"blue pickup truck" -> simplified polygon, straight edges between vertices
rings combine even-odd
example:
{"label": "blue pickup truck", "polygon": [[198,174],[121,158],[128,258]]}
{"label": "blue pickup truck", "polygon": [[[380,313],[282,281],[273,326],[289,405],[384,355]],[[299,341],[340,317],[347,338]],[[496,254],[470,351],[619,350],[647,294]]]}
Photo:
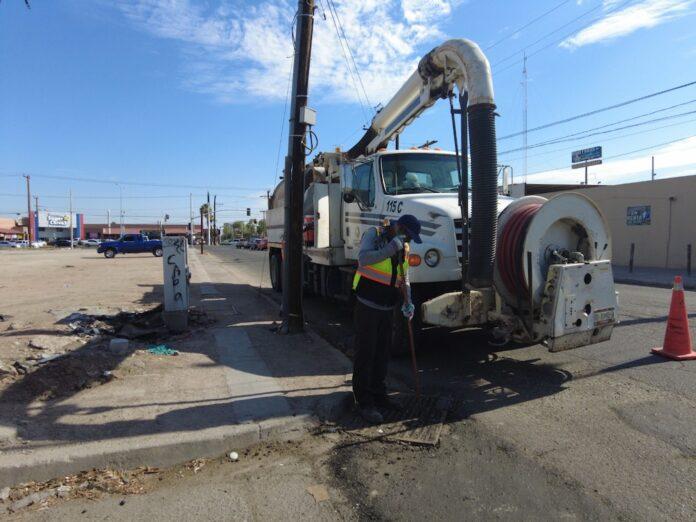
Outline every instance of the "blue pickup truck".
{"label": "blue pickup truck", "polygon": [[157,239],[151,240],[146,236],[141,234],[126,234],[116,240],[102,242],[97,249],[97,253],[103,253],[106,258],[112,258],[119,254],[151,252],[156,257],[161,257],[163,253],[161,240]]}

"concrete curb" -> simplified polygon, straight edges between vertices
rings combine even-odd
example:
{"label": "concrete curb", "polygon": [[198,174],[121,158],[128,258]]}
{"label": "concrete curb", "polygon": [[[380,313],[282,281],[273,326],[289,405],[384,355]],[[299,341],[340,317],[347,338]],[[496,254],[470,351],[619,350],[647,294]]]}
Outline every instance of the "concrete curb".
{"label": "concrete curb", "polygon": [[[667,282],[664,283],[656,281],[648,281],[640,279],[636,279],[628,277],[615,277],[614,279],[615,283],[624,284],[629,284],[633,285],[638,286],[670,289],[674,287],[672,282],[667,283]],[[696,284],[692,284],[684,281],[684,290],[696,290]]]}
{"label": "concrete curb", "polygon": [[106,451],[102,442],[69,445],[44,448],[27,453],[25,449],[0,453],[0,488],[30,481],[43,481],[95,468],[108,468],[127,469],[141,466],[168,467],[197,458],[214,458],[233,450],[238,452],[262,442],[273,440],[295,440],[302,437],[319,424],[318,417],[324,419],[334,418],[341,413],[350,393],[322,401],[317,407],[317,415],[304,414],[288,417],[267,419],[259,422],[203,430],[198,432],[182,434],[170,433],[143,437],[116,439],[110,442]]}

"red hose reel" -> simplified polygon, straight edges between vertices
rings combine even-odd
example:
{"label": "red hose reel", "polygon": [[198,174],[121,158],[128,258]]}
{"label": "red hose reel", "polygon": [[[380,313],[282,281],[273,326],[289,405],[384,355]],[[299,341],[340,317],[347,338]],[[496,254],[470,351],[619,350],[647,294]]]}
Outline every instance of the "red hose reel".
{"label": "red hose reel", "polygon": [[526,234],[529,224],[543,204],[534,202],[526,204],[513,209],[500,234],[496,257],[497,268],[503,283],[510,294],[523,298],[528,295],[528,287],[524,272],[524,246]]}

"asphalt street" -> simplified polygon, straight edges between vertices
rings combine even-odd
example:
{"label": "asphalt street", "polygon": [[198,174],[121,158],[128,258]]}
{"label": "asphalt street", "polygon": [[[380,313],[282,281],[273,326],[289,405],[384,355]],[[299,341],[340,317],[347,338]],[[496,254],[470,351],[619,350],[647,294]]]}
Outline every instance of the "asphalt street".
{"label": "asphalt street", "polygon": [[[671,292],[667,289],[619,284],[620,322],[610,341],[561,353],[550,353],[542,346],[491,348],[480,333],[435,331],[426,336],[417,353],[424,394],[452,397],[455,407],[447,419],[452,438],[445,437],[441,450],[409,470],[418,488],[407,495],[417,512],[434,508],[430,500],[458,490],[465,491],[470,484],[487,476],[504,492],[515,489],[515,480],[521,476],[543,480],[549,488],[559,479],[571,495],[587,495],[579,512],[589,516],[588,506],[594,506],[597,516],[607,507],[616,517],[685,518],[696,515],[696,362],[675,362],[650,354],[651,347],[662,345]],[[306,296],[305,315],[310,326],[349,354],[352,343],[351,309],[347,305]],[[266,253],[220,247],[211,251],[222,263],[247,274],[249,282],[271,296]],[[395,389],[404,389],[413,386],[409,359],[395,359],[389,368]],[[403,505],[403,496],[377,495],[373,504],[378,513],[389,513]],[[363,487],[375,480],[374,489],[389,490],[382,476],[357,465],[355,474],[364,474]],[[696,324],[696,293],[687,291],[687,303],[692,329]],[[473,452],[487,454],[480,445],[504,448],[475,463],[467,462]],[[526,494],[518,492],[514,505],[537,498],[544,488],[534,487]],[[387,447],[383,461],[403,462],[388,457],[403,450]],[[357,462],[381,462],[377,460],[353,454]],[[442,470],[453,466],[443,487]],[[513,472],[504,470],[511,460],[518,468]],[[471,471],[462,473],[458,465]]]}
{"label": "asphalt street", "polygon": [[[649,349],[662,343],[670,290],[617,284],[621,304],[620,323],[609,342],[552,355],[542,346],[491,348],[479,332],[429,332],[417,353],[424,394],[451,397],[453,406],[448,414],[438,447],[420,447],[355,437],[332,425],[298,442],[279,443],[247,452],[234,465],[223,458],[194,472],[186,468],[170,470],[135,496],[106,495],[97,501],[70,501],[44,511],[17,513],[16,520],[134,519],[141,520],[301,519],[306,520],[552,520],[696,520],[696,361],[679,363],[651,355]],[[344,352],[350,352],[352,340],[351,309],[346,305],[306,296],[305,309],[307,324]],[[278,302],[279,298],[269,287],[266,253],[220,247],[208,249],[209,260]],[[396,390],[408,390],[412,384],[409,360],[396,358],[390,365],[391,386]],[[688,291],[687,302],[694,325],[696,294]]]}

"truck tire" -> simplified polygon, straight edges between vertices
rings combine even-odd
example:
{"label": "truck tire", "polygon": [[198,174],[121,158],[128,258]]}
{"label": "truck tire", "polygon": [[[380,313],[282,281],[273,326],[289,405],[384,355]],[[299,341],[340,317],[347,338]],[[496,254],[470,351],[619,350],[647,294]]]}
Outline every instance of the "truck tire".
{"label": "truck tire", "polygon": [[282,265],[280,255],[274,252],[269,255],[269,265],[270,277],[271,283],[273,290],[280,293],[282,290]]}
{"label": "truck tire", "polygon": [[163,253],[163,251],[161,247],[155,247],[152,252],[155,257],[162,257]]}
{"label": "truck tire", "polygon": [[114,248],[109,248],[104,251],[104,257],[108,259],[111,259],[115,257],[117,252],[116,251]]}

